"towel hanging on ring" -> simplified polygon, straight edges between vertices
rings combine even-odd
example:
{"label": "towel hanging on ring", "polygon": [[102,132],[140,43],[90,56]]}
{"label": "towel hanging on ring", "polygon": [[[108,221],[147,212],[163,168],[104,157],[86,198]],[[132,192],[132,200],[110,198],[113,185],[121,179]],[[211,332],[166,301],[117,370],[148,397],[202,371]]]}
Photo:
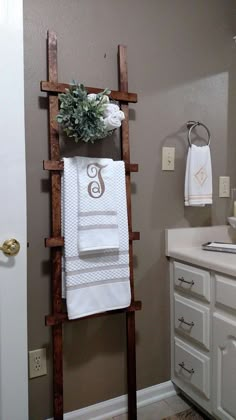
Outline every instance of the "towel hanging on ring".
{"label": "towel hanging on ring", "polygon": [[[189,147],[186,166],[185,179],[185,189],[184,194],[185,198],[185,206],[200,206],[211,205],[213,201],[212,198],[212,169],[210,149],[209,145],[210,143],[210,132],[206,126],[203,123],[190,121],[186,124],[189,130],[188,135]],[[197,146],[192,144],[191,137],[191,133],[194,128],[199,125],[201,125],[206,129],[208,136],[208,144],[205,146]]]}

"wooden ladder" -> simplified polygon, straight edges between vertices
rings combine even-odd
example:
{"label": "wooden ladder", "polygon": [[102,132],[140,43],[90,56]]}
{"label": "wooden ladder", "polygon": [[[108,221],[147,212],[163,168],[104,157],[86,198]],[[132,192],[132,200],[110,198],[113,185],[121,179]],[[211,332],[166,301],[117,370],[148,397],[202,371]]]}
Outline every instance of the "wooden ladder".
{"label": "wooden ladder", "polygon": [[[63,420],[63,351],[62,324],[69,321],[67,314],[63,309],[61,278],[62,268],[62,248],[64,244],[64,239],[61,235],[61,172],[63,168],[60,152],[58,123],[56,119],[59,109],[59,103],[58,94],[64,92],[70,84],[58,83],[57,52],[57,38],[54,32],[48,30],[47,43],[48,69],[48,81],[41,81],[41,91],[48,93],[49,103],[49,160],[43,162],[44,169],[50,171],[51,177],[51,237],[45,240],[45,245],[51,248],[52,276],[52,314],[46,317],[46,326],[52,326],[53,344],[53,400],[54,420]],[[131,290],[131,303],[129,307],[88,316],[81,319],[119,313],[126,313],[127,349],[127,371],[128,393],[128,420],[135,420],[137,416],[136,377],[136,355],[135,332],[135,311],[141,309],[141,301],[135,301],[134,294],[133,253],[133,241],[140,238],[139,232],[132,232],[131,207],[131,187],[130,172],[138,172],[138,164],[130,164],[129,127],[129,102],[133,103],[137,102],[137,94],[128,92],[127,47],[119,45],[118,50],[119,76],[119,91],[111,91],[110,98],[119,102],[121,110],[125,113],[125,119],[122,123],[121,132],[121,147],[122,159],[125,163],[126,175],[126,186],[128,217],[129,237],[130,280]],[[85,87],[89,93],[97,93],[104,90],[99,88]]]}

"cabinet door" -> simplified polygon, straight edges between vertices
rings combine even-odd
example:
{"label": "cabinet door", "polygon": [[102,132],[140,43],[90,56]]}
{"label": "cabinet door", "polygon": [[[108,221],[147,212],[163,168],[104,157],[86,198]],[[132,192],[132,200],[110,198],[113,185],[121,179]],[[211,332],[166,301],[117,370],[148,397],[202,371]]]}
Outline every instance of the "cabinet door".
{"label": "cabinet door", "polygon": [[213,317],[213,410],[217,417],[223,420],[236,420],[236,319],[221,314],[215,313]]}

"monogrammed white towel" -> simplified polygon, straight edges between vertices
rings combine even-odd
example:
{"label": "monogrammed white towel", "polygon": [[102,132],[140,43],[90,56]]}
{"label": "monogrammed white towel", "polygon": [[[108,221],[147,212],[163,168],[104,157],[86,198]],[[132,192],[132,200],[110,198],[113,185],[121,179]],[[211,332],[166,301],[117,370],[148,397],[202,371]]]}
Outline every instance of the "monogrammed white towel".
{"label": "monogrammed white towel", "polygon": [[113,251],[107,251],[95,254],[79,255],[78,250],[77,229],[78,231],[78,200],[77,175],[77,164],[75,159],[64,159],[63,194],[63,216],[64,248],[65,256],[64,260],[65,274],[65,283],[68,317],[72,319],[83,317],[95,313],[122,308],[129,306],[131,301],[129,274],[129,247],[126,197],[125,174],[124,162],[114,162],[115,195],[114,199],[117,204],[117,215],[119,230],[119,241],[120,245],[119,250]]}
{"label": "monogrammed white towel", "polygon": [[192,145],[188,151],[185,178],[185,206],[204,206],[207,204],[212,204],[212,174],[211,157],[209,145],[200,147],[201,146]]}
{"label": "monogrammed white towel", "polygon": [[91,158],[81,157],[75,157],[76,162],[78,182],[78,245],[79,253],[94,253],[103,250],[114,250],[119,248],[119,237],[117,217],[117,212],[115,196],[114,163],[112,159]]}

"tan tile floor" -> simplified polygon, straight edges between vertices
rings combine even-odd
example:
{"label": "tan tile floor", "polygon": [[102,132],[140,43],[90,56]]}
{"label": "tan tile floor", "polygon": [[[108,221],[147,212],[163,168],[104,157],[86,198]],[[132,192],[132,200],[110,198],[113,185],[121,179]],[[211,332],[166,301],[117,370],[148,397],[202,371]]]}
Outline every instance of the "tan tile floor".
{"label": "tan tile floor", "polygon": [[[181,396],[176,395],[167,399],[138,409],[138,420],[161,420],[166,417],[173,415],[188,409],[191,406],[187,402],[180,397]],[[128,420],[127,414],[123,414],[112,418],[115,420]]]}

